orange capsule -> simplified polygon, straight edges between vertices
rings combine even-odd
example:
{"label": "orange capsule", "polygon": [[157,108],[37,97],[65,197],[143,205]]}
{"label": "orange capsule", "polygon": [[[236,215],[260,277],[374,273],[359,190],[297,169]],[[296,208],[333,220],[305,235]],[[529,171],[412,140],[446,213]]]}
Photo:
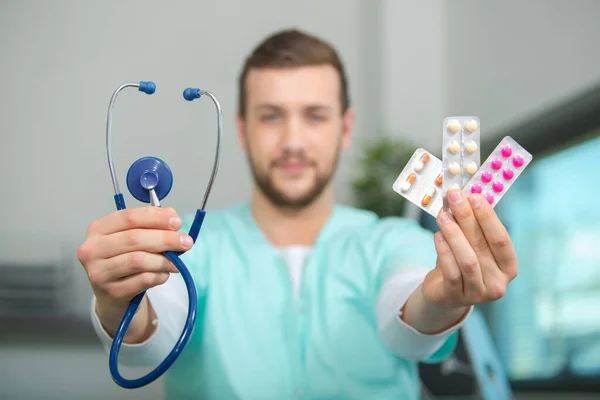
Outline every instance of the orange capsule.
{"label": "orange capsule", "polygon": [[442,184],[443,180],[442,174],[440,172],[437,177],[435,181],[435,184],[439,186]]}
{"label": "orange capsule", "polygon": [[426,206],[429,204],[436,192],[435,188],[431,188],[429,192],[425,194],[421,202],[422,202],[422,205]]}
{"label": "orange capsule", "polygon": [[416,172],[420,172],[424,167],[427,162],[428,162],[429,158],[429,154],[425,152],[424,152],[420,158],[419,161],[414,168]]}
{"label": "orange capsule", "polygon": [[401,191],[405,192],[409,190],[411,186],[414,182],[416,179],[416,174],[412,173],[406,178],[406,179],[404,183],[403,183],[401,187]]}

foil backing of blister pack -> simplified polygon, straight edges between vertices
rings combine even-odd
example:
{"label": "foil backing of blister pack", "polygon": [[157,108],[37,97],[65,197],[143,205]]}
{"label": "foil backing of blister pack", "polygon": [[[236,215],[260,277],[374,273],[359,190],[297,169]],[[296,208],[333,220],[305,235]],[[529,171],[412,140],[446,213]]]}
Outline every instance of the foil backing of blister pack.
{"label": "foil backing of blister pack", "polygon": [[463,189],[464,193],[469,196],[473,193],[481,193],[494,208],[533,159],[532,155],[519,144],[511,136],[505,136],[481,166],[475,175],[467,183]]}
{"label": "foil backing of blister pack", "polygon": [[480,121],[478,117],[474,116],[455,116],[451,117],[446,117],[443,122],[442,148],[443,188],[443,207],[446,211],[449,208],[446,199],[447,192],[451,189],[463,189],[467,183],[477,171],[480,166]]}
{"label": "foil backing of blister pack", "polygon": [[442,161],[420,147],[415,151],[406,165],[393,184],[393,190],[404,197],[409,201],[436,218],[442,207],[443,202],[442,195]]}

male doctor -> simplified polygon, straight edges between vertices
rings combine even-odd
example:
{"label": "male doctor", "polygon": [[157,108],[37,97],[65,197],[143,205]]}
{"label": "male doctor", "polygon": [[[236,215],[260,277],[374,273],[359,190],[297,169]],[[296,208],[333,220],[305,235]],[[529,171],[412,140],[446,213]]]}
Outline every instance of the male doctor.
{"label": "male doctor", "polygon": [[479,194],[467,198],[457,189],[448,194],[453,217],[444,212],[436,219],[441,231],[433,235],[413,221],[398,217],[379,219],[374,213],[335,203],[331,183],[339,155],[350,143],[354,120],[344,68],[334,48],[317,37],[295,30],[285,30],[267,38],[248,56],[239,78],[238,138],[247,156],[254,181],[251,201],[208,212],[196,244],[186,235],[194,215],[179,216],[172,208],[139,207],[114,212],[90,224],[78,254],[95,294],[91,315],[98,336],[107,350],[128,302],[142,290],[149,290],[128,330],[120,356],[121,364],[154,368],[166,356],[180,334],[187,311],[186,289],[176,270],[160,252],[187,250],[183,257],[194,278],[199,295],[199,312],[193,336],[177,361],[163,377],[167,399],[417,399],[419,394],[418,362],[438,362],[452,353],[459,328],[476,304],[501,299],[509,282],[517,276],[517,258],[508,233],[488,203]]}

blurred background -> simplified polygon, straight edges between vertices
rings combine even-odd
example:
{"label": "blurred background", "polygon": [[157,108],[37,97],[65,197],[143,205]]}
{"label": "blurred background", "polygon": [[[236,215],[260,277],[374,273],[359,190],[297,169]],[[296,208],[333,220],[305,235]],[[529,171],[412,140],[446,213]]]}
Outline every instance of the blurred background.
{"label": "blurred background", "polygon": [[[509,229],[520,257],[520,274],[501,301],[480,308],[516,399],[600,398],[600,218],[598,177],[600,172],[600,2],[596,0],[465,1],[342,0],[289,2],[271,0],[153,1],[0,0],[0,148],[2,195],[0,214],[0,399],[160,399],[160,381],[133,392],[118,388],[110,379],[107,356],[94,335],[89,319],[91,292],[75,254],[89,223],[115,209],[105,150],[106,111],[111,94],[122,82],[152,80],[158,84],[156,94],[150,97],[127,91],[121,95],[114,116],[114,160],[123,187],[127,167],[140,156],[155,155],[167,160],[175,175],[173,190],[165,202],[184,214],[199,208],[213,161],[216,117],[208,99],[187,103],[180,94],[189,85],[214,92],[222,104],[225,125],[221,164],[207,210],[249,199],[250,176],[234,130],[237,76],[247,53],[268,34],[283,28],[296,27],[321,36],[337,47],[348,71],[352,100],[358,112],[354,144],[343,156],[335,183],[338,201],[375,210],[381,215],[404,215],[435,231],[435,222],[392,191],[392,184],[414,150],[422,146],[440,157],[442,119],[450,115],[478,115],[481,120],[483,161],[505,134],[513,137],[534,155],[534,161],[495,210]],[[470,383],[457,376],[444,385],[424,368],[425,383],[433,394],[466,398]],[[128,206],[139,204],[125,191]],[[125,370],[131,378],[147,371]]]}

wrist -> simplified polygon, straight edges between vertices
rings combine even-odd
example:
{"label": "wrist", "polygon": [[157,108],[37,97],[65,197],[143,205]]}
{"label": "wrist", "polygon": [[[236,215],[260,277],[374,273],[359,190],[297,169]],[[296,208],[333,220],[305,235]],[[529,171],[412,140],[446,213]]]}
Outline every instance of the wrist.
{"label": "wrist", "polygon": [[425,293],[423,285],[420,285],[419,290],[423,302],[426,309],[430,312],[434,314],[445,314],[449,313],[454,314],[458,313],[465,312],[471,307],[459,304],[453,304],[449,302],[445,301],[434,301],[428,298]]}
{"label": "wrist", "polygon": [[424,295],[422,285],[414,291],[407,301],[402,310],[402,319],[407,323],[422,333],[429,334],[438,334],[454,326],[462,320],[468,311],[468,307],[440,302],[429,302]]}

